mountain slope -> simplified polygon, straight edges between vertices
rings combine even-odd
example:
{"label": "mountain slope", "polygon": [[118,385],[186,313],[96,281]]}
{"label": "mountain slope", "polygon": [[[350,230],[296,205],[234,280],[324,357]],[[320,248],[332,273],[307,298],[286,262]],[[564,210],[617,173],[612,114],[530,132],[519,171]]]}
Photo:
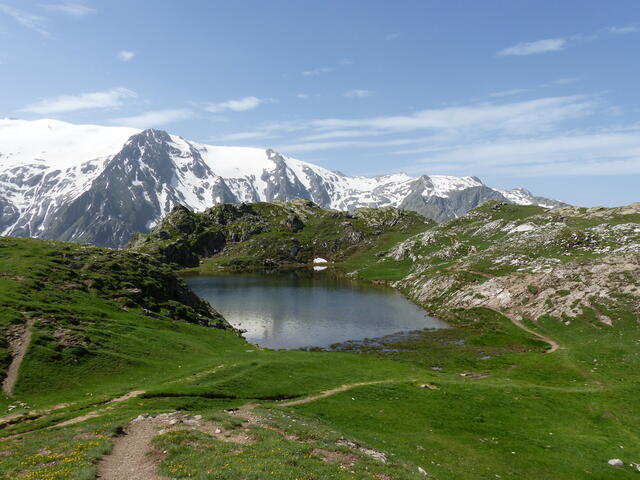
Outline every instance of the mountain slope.
{"label": "mountain slope", "polygon": [[0,119],[0,234],[89,242],[119,248],[136,232],[146,232],[178,203],[199,211],[220,203],[287,201],[296,198],[310,200],[324,208],[348,211],[361,207],[380,207],[391,206],[414,211],[439,222],[458,217],[487,200],[492,199],[525,205],[560,206],[560,202],[535,196],[523,189],[501,191],[490,188],[475,177],[429,176],[411,177],[405,174],[393,174],[375,177],[351,177],[268,150],[252,148],[211,146],[188,141],[163,131],[71,124],[54,120],[27,121]]}

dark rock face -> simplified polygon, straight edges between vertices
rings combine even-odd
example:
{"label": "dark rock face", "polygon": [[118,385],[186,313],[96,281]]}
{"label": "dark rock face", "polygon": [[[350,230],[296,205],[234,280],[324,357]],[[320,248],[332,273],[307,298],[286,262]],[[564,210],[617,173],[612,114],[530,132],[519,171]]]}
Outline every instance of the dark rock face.
{"label": "dark rock face", "polygon": [[16,222],[19,218],[20,212],[10,203],[4,199],[0,198],[0,225],[5,224],[11,224]]}
{"label": "dark rock face", "polygon": [[311,200],[322,207],[327,209],[331,204],[331,198],[329,194],[333,187],[330,183],[324,181],[324,179],[310,168],[305,166],[303,167],[303,171],[309,179],[310,186],[308,190]]}
{"label": "dark rock face", "polygon": [[267,155],[275,164],[275,169],[271,172],[264,172],[261,179],[267,183],[266,196],[266,201],[285,201],[297,198],[311,200],[311,196],[299,179],[294,175],[290,175],[290,171],[283,157],[275,151],[268,149]]}
{"label": "dark rock face", "polygon": [[507,199],[499,192],[483,185],[478,187],[473,187],[458,191],[450,192],[447,198],[435,197],[426,198],[422,196],[423,185],[418,185],[416,189],[405,200],[400,206],[401,209],[415,211],[426,217],[434,220],[438,222],[442,222],[462,216],[475,207],[489,200],[496,200],[509,203]]}

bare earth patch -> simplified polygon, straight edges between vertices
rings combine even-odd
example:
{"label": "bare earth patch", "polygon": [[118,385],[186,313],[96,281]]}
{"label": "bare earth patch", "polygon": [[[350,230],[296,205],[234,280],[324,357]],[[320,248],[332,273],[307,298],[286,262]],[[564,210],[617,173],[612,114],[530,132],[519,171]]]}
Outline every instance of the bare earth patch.
{"label": "bare earth patch", "polygon": [[331,463],[337,463],[344,467],[350,467],[359,462],[360,458],[356,454],[348,452],[346,453],[344,452],[332,451],[320,448],[316,448],[313,450],[313,454],[321,458],[326,462]]}
{"label": "bare earth patch", "polygon": [[380,380],[378,381],[362,382],[350,384],[346,384],[339,387],[321,392],[321,393],[300,399],[286,402],[279,403],[278,406],[292,406],[310,403],[317,400],[342,392],[361,386],[373,385],[377,384],[393,382],[395,380]]}
{"label": "bare earth patch", "polygon": [[12,355],[12,360],[8,369],[7,374],[3,382],[3,390],[6,395],[10,397],[13,396],[14,387],[18,377],[21,364],[28,349],[31,339],[32,333],[30,329],[33,324],[33,320],[29,319],[26,324],[17,328],[9,342],[10,344],[9,348]]}

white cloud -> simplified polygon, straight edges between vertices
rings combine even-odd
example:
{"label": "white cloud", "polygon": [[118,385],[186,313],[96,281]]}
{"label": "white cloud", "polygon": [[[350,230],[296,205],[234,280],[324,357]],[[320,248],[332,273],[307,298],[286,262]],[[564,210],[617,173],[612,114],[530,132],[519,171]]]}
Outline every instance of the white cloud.
{"label": "white cloud", "polygon": [[297,98],[305,100],[310,98],[310,95],[308,94],[299,93],[295,95]]}
{"label": "white cloud", "polygon": [[541,87],[548,87],[560,85],[567,85],[575,83],[581,81],[581,77],[567,77],[565,78],[560,78],[546,83],[541,85]]}
{"label": "white cloud", "polygon": [[301,141],[312,141],[332,139],[339,138],[346,138],[365,137],[372,136],[372,132],[368,131],[360,130],[338,130],[334,131],[331,131],[304,136],[299,139]]}
{"label": "white cloud", "polygon": [[[410,153],[419,153],[458,144],[466,144],[488,138],[520,138],[554,131],[570,120],[581,119],[593,113],[599,105],[599,100],[585,96],[567,96],[542,98],[526,101],[499,104],[493,103],[477,103],[463,106],[424,110],[408,115],[386,116],[347,119],[333,118],[273,123],[262,126],[256,130],[259,134],[251,133],[251,138],[286,136],[292,143],[281,148],[286,151],[308,151],[342,147],[385,147],[416,144],[427,145],[428,149],[418,149]],[[234,140],[249,138],[243,131]],[[386,137],[373,142],[366,137]]]}
{"label": "white cloud", "polygon": [[217,103],[209,103],[205,105],[205,110],[214,113],[221,113],[227,111],[233,111],[238,112],[251,110],[256,108],[264,102],[264,100],[254,96],[250,96],[241,99],[233,100]]}
{"label": "white cloud", "polygon": [[[415,143],[422,140],[410,139],[380,140],[358,140],[354,139],[348,140],[320,141],[311,141],[314,137],[318,139],[332,138],[328,136],[318,135],[301,138],[299,142],[290,144],[277,146],[276,149],[283,152],[301,152],[327,150],[341,148],[341,149],[350,148],[373,148],[388,147],[404,145]],[[352,135],[344,135],[347,137]]]}
{"label": "white cloud", "polygon": [[607,131],[576,134],[568,134],[521,140],[507,140],[454,147],[444,152],[438,152],[417,162],[413,168],[418,171],[426,170],[459,173],[481,168],[484,174],[495,174],[520,176],[593,175],[626,174],[640,174],[640,130],[628,130],[622,129],[618,131]]}
{"label": "white cloud", "polygon": [[505,56],[522,56],[563,50],[566,46],[567,42],[566,38],[552,38],[535,41],[519,43],[511,47],[502,50],[498,52],[498,55]]}
{"label": "white cloud", "polygon": [[362,98],[367,97],[373,95],[374,92],[370,90],[360,89],[354,89],[345,93],[344,96],[351,98]]}
{"label": "white cloud", "polygon": [[606,30],[610,33],[615,34],[628,34],[638,32],[640,31],[639,27],[635,25],[627,25],[629,26],[619,27],[610,27]]}
{"label": "white cloud", "polygon": [[116,118],[111,120],[111,123],[119,125],[140,128],[147,128],[160,126],[180,121],[186,120],[193,117],[194,113],[193,111],[186,109],[165,109],[150,111],[137,115],[133,116]]}
{"label": "white cloud", "polygon": [[92,109],[114,108],[122,105],[123,101],[127,99],[137,97],[136,93],[126,88],[115,88],[109,90],[97,92],[85,93],[77,95],[64,95],[49,99],[44,99],[24,107],[19,111],[28,113],[43,114],[61,113],[81,110]]}
{"label": "white cloud", "polygon": [[323,68],[318,68],[301,72],[302,77],[303,76],[315,76],[326,73],[327,73],[333,70],[332,69],[327,67],[321,67]]}
{"label": "white cloud", "polygon": [[10,17],[19,24],[46,37],[51,36],[46,26],[46,19],[42,17],[8,5],[0,3],[0,12]]}
{"label": "white cloud", "polygon": [[600,119],[619,114],[619,109],[606,104],[597,96],[576,95],[571,96],[545,97],[527,101],[474,103],[461,106],[421,110],[412,114],[356,118],[329,118],[268,124],[253,131],[229,135],[224,138],[229,141],[268,138],[287,139],[276,143],[274,148],[286,153],[301,153],[356,149],[361,150],[370,149],[376,155],[396,155],[397,168],[414,173],[437,173],[467,175],[476,173],[517,176],[538,176],[640,174],[640,124],[611,128],[575,129],[576,121],[583,122],[588,116],[595,115]]}
{"label": "white cloud", "polygon": [[637,25],[628,25],[626,26],[614,26],[589,34],[576,34],[563,37],[550,38],[531,42],[522,42],[507,48],[500,50],[497,54],[501,56],[521,56],[545,53],[563,50],[572,44],[587,42],[596,40],[607,33],[617,35],[629,34],[637,32],[640,32],[640,27]]}
{"label": "white cloud", "polygon": [[528,89],[516,88],[512,89],[510,89],[502,91],[494,92],[489,94],[490,97],[498,98],[516,95],[529,91]]}
{"label": "white cloud", "polygon": [[269,133],[264,131],[258,130],[259,131],[254,131],[240,132],[232,134],[228,134],[217,138],[218,140],[225,141],[231,141],[229,142],[237,141],[250,140],[260,138],[265,138],[270,137]]}
{"label": "white cloud", "polygon": [[119,52],[118,53],[118,59],[119,59],[124,62],[127,62],[131,60],[135,57],[135,53],[131,51],[127,50],[123,50]]}
{"label": "white cloud", "polygon": [[387,116],[355,119],[338,119],[334,118],[315,120],[308,123],[311,128],[330,130],[360,128],[391,133],[424,130],[436,131],[460,129],[464,128],[487,131],[505,132],[511,134],[524,134],[544,130],[557,123],[565,120],[582,117],[592,112],[595,103],[591,98],[582,96],[567,96],[542,98],[534,100],[504,104],[484,103],[438,109],[422,110],[410,115]]}
{"label": "white cloud", "polygon": [[401,33],[390,33],[386,35],[385,39],[388,41],[392,41],[398,39],[401,35]]}
{"label": "white cloud", "polygon": [[362,141],[336,141],[332,142],[303,142],[277,146],[276,148],[278,151],[290,153],[291,152],[295,152],[299,153],[302,152],[328,150],[340,148],[345,149],[343,148],[362,147],[373,146],[370,142]]}
{"label": "white cloud", "polygon": [[345,58],[340,61],[340,64],[346,66],[353,65],[354,62],[351,59]]}
{"label": "white cloud", "polygon": [[69,16],[78,17],[83,17],[95,13],[95,9],[90,7],[83,2],[66,1],[66,2],[39,4],[42,8],[55,12],[64,14]]}

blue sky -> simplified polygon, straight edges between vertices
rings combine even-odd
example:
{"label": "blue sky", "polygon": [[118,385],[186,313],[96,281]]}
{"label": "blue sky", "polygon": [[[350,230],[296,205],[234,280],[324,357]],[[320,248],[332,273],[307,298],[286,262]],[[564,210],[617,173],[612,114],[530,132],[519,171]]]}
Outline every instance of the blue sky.
{"label": "blue sky", "polygon": [[364,1],[240,0],[234,1],[0,0],[0,115],[27,119],[54,118],[72,122],[161,128],[190,139],[208,143],[265,147],[348,174],[372,175],[398,171],[416,174],[476,175],[490,185],[503,188],[521,186],[540,194],[583,205],[617,205],[640,200],[640,2],[634,0],[526,1],[468,0]]}

